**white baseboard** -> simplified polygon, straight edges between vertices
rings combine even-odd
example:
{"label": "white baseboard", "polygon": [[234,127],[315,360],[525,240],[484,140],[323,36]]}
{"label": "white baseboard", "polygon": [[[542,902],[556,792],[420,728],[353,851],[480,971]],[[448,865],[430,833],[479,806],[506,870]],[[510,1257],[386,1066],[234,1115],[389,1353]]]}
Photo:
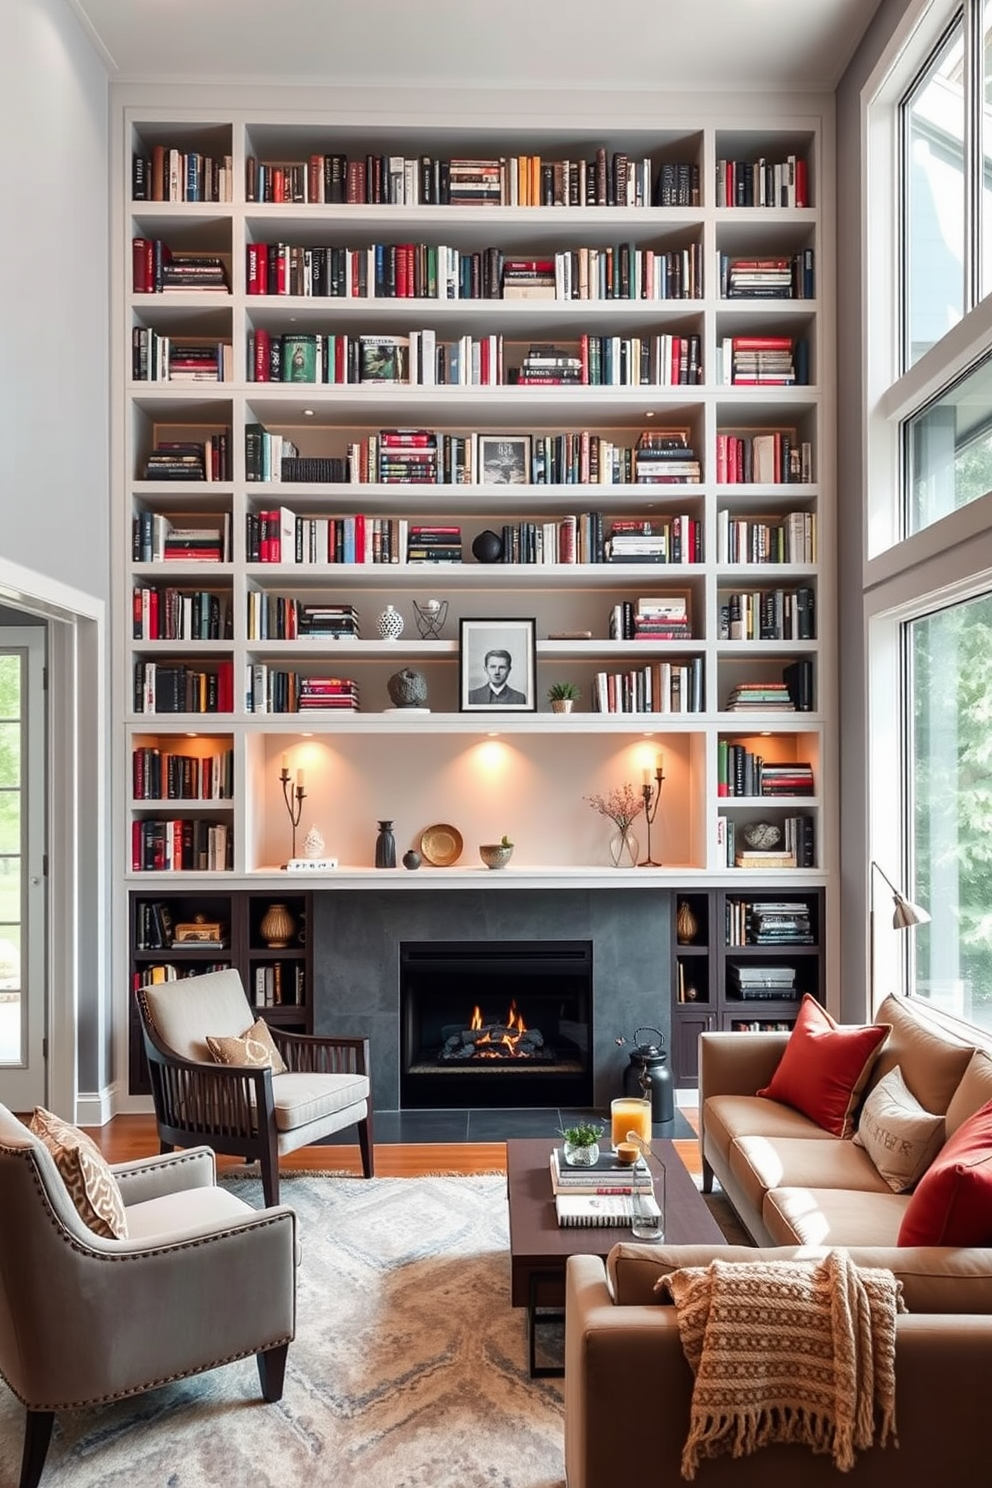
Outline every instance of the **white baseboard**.
{"label": "white baseboard", "polygon": [[96,1092],[77,1092],[75,1120],[76,1124],[81,1126],[102,1127],[110,1121],[115,1113],[116,1084]]}

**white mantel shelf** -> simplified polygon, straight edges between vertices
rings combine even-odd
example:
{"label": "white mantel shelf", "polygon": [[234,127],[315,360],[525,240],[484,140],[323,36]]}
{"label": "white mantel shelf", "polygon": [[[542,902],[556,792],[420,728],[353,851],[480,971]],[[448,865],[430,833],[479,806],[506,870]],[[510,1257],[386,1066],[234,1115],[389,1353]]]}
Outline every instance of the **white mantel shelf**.
{"label": "white mantel shelf", "polygon": [[185,872],[132,874],[128,879],[128,887],[163,894],[172,886],[182,891],[225,892],[239,889],[301,891],[352,890],[445,891],[482,888],[493,891],[583,888],[612,890],[640,888],[676,889],[680,890],[730,887],[746,892],[749,883],[762,890],[771,887],[806,889],[823,885],[827,881],[822,873],[797,870],[765,871],[756,876],[746,869],[717,874],[699,868],[676,864],[653,868],[614,868],[607,866],[508,867],[500,870],[458,866],[438,868],[424,864],[417,870],[345,867],[325,872],[292,872],[269,866],[247,874],[210,874]]}

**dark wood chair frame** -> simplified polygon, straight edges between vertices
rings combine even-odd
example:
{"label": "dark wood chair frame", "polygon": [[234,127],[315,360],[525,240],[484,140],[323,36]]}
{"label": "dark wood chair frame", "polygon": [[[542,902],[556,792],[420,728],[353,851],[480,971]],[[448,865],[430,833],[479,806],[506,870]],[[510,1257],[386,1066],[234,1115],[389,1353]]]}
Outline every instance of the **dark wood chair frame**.
{"label": "dark wood chair frame", "polygon": [[[239,1067],[190,1061],[175,1054],[160,1041],[141,988],[136,990],[136,998],[150,1078],[161,1153],[171,1152],[175,1147],[208,1146],[218,1153],[260,1163],[265,1205],[279,1204],[278,1129],[276,1124],[271,1069]],[[370,1055],[368,1038],[293,1034],[273,1026],[269,1029],[289,1072],[369,1075]],[[367,1116],[356,1123],[364,1177],[374,1177],[373,1112],[370,1090]]]}

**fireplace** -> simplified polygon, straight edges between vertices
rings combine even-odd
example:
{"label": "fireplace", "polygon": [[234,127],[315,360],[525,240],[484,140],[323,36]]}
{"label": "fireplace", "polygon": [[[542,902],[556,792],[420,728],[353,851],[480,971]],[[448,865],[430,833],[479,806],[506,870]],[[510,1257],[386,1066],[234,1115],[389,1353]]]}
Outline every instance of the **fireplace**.
{"label": "fireplace", "polygon": [[400,1004],[401,1044],[400,1105],[404,1108],[425,1108],[587,1105],[592,1103],[592,945],[590,941],[417,942],[400,944]]}

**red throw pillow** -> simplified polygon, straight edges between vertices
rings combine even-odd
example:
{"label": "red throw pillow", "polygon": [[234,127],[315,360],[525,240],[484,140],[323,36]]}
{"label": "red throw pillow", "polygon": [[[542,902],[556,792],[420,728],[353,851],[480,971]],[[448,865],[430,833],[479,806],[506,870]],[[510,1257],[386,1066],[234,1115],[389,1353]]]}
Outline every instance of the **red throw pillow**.
{"label": "red throw pillow", "polygon": [[967,1119],[949,1139],[919,1181],[904,1214],[897,1241],[898,1246],[929,1245],[964,1247],[992,1245],[992,1104],[992,1100]]}
{"label": "red throw pillow", "polygon": [[876,1056],[890,1029],[889,1025],[840,1026],[813,997],[807,994],[803,999],[797,1019],[781,1059],[769,1085],[756,1093],[761,1096],[781,1102],[800,1111],[824,1129],[839,1137],[847,1138],[853,1136],[855,1108]]}

